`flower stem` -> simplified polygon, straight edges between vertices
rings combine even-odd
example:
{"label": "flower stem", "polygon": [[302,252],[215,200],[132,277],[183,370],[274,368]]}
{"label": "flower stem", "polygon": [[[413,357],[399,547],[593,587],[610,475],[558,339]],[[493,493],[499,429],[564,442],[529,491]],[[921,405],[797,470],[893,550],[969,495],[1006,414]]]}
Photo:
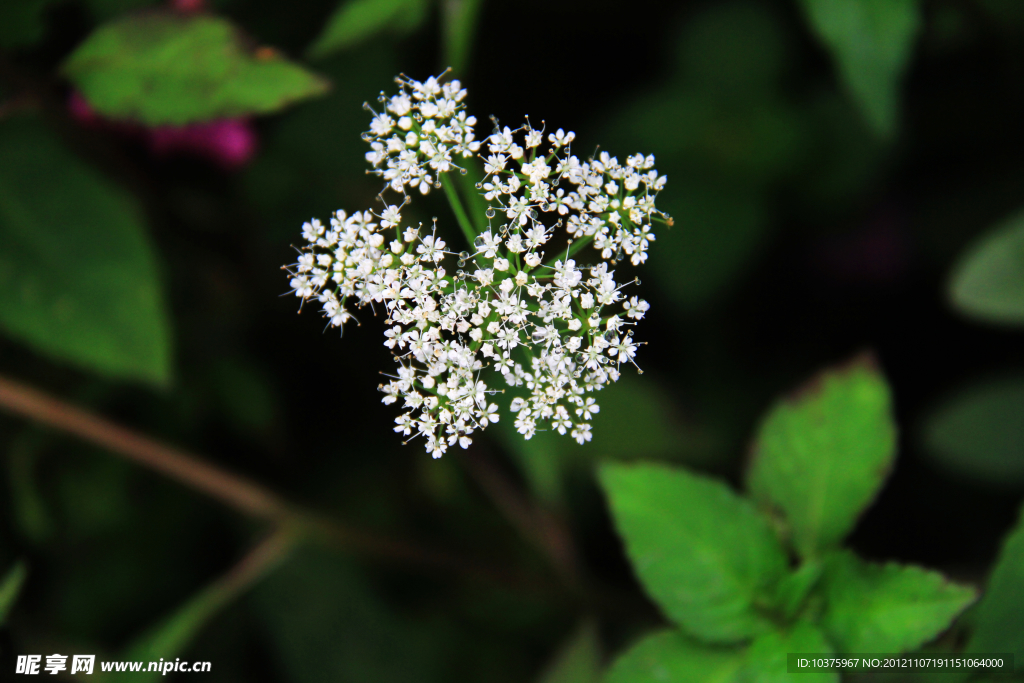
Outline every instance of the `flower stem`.
{"label": "flower stem", "polygon": [[479,185],[483,180],[483,174],[479,164],[475,158],[471,158],[464,161],[465,174],[460,173],[457,179],[463,193],[469,214],[478,235],[482,233],[488,228],[488,222],[485,217],[488,205],[479,191]]}
{"label": "flower stem", "polygon": [[564,255],[562,254],[558,254],[547,262],[543,264],[543,267],[552,267],[557,260],[567,259],[575,254],[593,241],[593,236],[586,236],[574,241],[567,249]]}
{"label": "flower stem", "polygon": [[477,234],[465,210],[459,197],[454,184],[448,174],[439,174],[447,197],[462,231],[467,240],[469,246],[473,247],[474,240]]}

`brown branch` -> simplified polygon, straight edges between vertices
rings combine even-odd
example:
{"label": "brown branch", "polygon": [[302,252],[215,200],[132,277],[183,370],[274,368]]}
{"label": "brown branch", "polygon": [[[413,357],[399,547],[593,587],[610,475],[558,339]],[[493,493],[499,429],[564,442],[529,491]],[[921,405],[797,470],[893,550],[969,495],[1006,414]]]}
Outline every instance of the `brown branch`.
{"label": "brown branch", "polygon": [[[427,566],[487,580],[527,587],[547,589],[535,582],[514,576],[507,571],[490,567],[441,551],[424,548],[410,542],[388,538],[350,526],[290,503],[265,487],[215,466],[190,453],[167,445],[94,414],[71,405],[19,382],[0,376],[0,409],[41,423],[76,436],[162,474],[186,486],[202,492],[235,509],[254,517],[273,522],[291,533],[312,536],[347,549],[354,549],[369,555],[400,562]],[[268,553],[277,546],[270,545],[261,552]],[[255,555],[254,563],[264,555]]]}
{"label": "brown branch", "polygon": [[7,410],[77,436],[203,492],[255,517],[281,522],[292,515],[288,505],[273,493],[252,482],[214,467],[185,452],[163,444],[51,397],[35,389],[0,376],[0,405]]}
{"label": "brown branch", "polygon": [[217,589],[232,596],[238,595],[264,576],[286,558],[296,545],[298,538],[292,529],[281,527],[264,539],[246,555],[226,574],[216,582]]}

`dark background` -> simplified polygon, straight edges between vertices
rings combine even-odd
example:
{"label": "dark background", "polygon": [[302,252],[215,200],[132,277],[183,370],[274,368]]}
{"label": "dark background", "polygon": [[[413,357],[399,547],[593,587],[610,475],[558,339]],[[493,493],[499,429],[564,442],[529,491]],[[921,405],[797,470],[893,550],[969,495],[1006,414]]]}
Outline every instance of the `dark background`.
{"label": "dark background", "polygon": [[[334,83],[328,95],[255,120],[259,149],[247,165],[231,171],[197,155],[158,156],[118,129],[81,126],[63,107],[70,89],[52,70],[96,25],[94,13],[74,1],[52,6],[42,43],[4,55],[5,94],[30,87],[79,153],[141,197],[174,323],[174,380],[164,391],[98,378],[0,337],[0,371],[257,480],[291,499],[384,538],[398,538],[465,557],[463,570],[360,552],[305,549],[208,622],[183,656],[213,661],[216,681],[533,681],[581,618],[597,619],[608,655],[661,619],[633,581],[592,476],[594,462],[608,458],[661,458],[739,480],[748,441],[771,401],[827,366],[871,350],[891,383],[900,430],[900,454],[891,479],[850,540],[862,556],[926,564],[965,582],[982,582],[1015,515],[1024,479],[973,477],[936,461],[921,436],[929,416],[941,401],[974,381],[1021,371],[1021,333],[968,320],[951,309],[945,295],[950,269],[969,243],[1024,204],[1023,118],[1024,16],[1009,3],[956,0],[925,2],[923,25],[905,81],[898,134],[886,140],[871,132],[795,2],[764,0],[709,2],[486,0],[465,82],[482,137],[491,114],[512,125],[523,115],[577,132],[577,152],[654,153],[669,181],[657,204],[675,217],[675,227],[659,231],[649,262],[636,271],[652,309],[637,332],[642,377],[632,372],[609,393],[588,446],[541,438],[527,445],[502,422],[462,452],[433,462],[418,443],[403,447],[375,387],[392,362],[369,310],[339,338],[312,309],[299,315],[281,266],[292,261],[304,219],[374,206],[378,182],[365,174],[362,106],[402,72],[419,79],[442,70],[438,10],[411,35],[382,35],[310,65]],[[29,580],[5,630],[5,652],[121,652],[129,642],[230,568],[262,534],[263,525],[97,448],[3,414],[0,441],[6,451],[0,560],[26,559]],[[240,24],[256,41],[300,58],[336,3],[224,0],[210,8]],[[585,588],[567,584],[486,483],[491,475],[526,505],[544,510],[571,534]],[[454,241],[461,239],[438,193],[412,207]],[[503,567],[518,579],[506,581],[472,575],[472,562]]]}

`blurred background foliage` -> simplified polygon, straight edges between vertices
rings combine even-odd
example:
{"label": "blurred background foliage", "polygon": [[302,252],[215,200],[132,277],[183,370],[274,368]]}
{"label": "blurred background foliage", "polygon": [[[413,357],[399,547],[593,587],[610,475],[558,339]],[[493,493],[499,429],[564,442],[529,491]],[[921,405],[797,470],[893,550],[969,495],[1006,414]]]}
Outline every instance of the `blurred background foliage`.
{"label": "blurred background foliage", "polygon": [[[69,653],[210,660],[217,681],[470,681],[595,682],[612,655],[665,621],[634,579],[593,472],[601,461],[661,460],[741,482],[758,420],[775,397],[826,366],[871,348],[892,387],[900,453],[887,483],[846,542],[863,557],[923,564],[981,588],[1015,522],[1024,484],[1024,217],[1024,12],[1017,0],[634,0],[518,0],[6,0],[0,7],[0,376],[15,379],[254,481],[346,527],[328,543],[302,543],[177,482],[7,409],[0,416],[4,508],[0,525],[0,666],[10,672],[13,653]],[[316,314],[299,314],[279,266],[291,261],[304,219],[374,206],[377,184],[365,175],[364,109],[399,71],[421,79],[450,65],[470,90],[469,107],[486,133],[489,114],[513,125],[522,114],[577,132],[579,149],[653,153],[670,182],[658,203],[676,222],[659,233],[641,286],[653,309],[642,327],[641,375],[629,373],[604,395],[593,442],[583,447],[548,433],[525,442],[503,421],[467,453],[432,462],[419,448],[403,448],[374,389],[390,360],[369,315],[339,340]],[[1018,531],[993,578],[1005,610],[982,602],[975,645],[1024,654],[1024,558]],[[423,220],[448,214],[434,196],[411,207]]]}

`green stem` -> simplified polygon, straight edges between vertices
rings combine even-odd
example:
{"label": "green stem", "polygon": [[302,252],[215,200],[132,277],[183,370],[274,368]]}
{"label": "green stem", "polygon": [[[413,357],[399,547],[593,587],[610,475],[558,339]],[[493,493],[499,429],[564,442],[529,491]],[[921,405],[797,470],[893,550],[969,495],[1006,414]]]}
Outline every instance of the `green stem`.
{"label": "green stem", "polygon": [[447,173],[440,174],[441,181],[448,199],[461,229],[466,237],[469,247],[473,247],[474,241],[476,237],[476,233],[459,197],[454,184]]}
{"label": "green stem", "polygon": [[480,193],[478,183],[482,182],[484,177],[477,159],[471,158],[463,162],[467,173],[459,175],[457,179],[460,185],[472,220],[478,234],[482,233],[488,228],[488,222],[486,218],[486,212],[488,205]]}
{"label": "green stem", "polygon": [[566,251],[549,260],[549,261],[543,264],[544,267],[552,267],[559,260],[567,259],[575,254],[593,241],[593,236],[586,236],[573,241]]}

